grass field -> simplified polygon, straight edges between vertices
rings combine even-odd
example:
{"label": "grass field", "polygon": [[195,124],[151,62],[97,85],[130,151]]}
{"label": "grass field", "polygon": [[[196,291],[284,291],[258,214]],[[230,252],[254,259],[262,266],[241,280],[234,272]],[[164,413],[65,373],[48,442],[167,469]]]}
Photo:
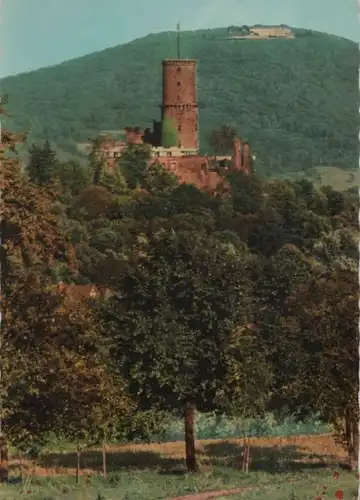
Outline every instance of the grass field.
{"label": "grass field", "polygon": [[[252,438],[252,460],[248,476],[241,472],[242,441],[238,439],[200,441],[202,448],[200,456],[201,472],[188,476],[184,471],[184,446],[182,442],[142,444],[130,444],[110,447],[108,454],[108,477],[106,481],[101,477],[102,457],[100,449],[92,449],[82,455],[82,475],[79,486],[75,482],[76,455],[72,451],[47,453],[43,456],[41,465],[35,467],[27,461],[24,467],[23,482],[21,485],[19,460],[14,459],[11,463],[11,476],[13,484],[0,489],[0,499],[15,500],[24,497],[34,500],[131,500],[162,500],[193,493],[234,488],[244,488],[243,493],[230,496],[223,495],[217,498],[272,500],[314,499],[322,495],[325,484],[327,493],[322,498],[334,498],[337,490],[344,491],[344,500],[357,498],[357,480],[355,474],[346,471],[344,467],[346,456],[344,450],[334,444],[331,435],[260,438]],[[333,477],[335,471],[341,473],[337,479]]]}
{"label": "grass field", "polygon": [[347,170],[334,167],[318,167],[314,170],[316,170],[317,181],[316,183],[318,188],[325,185],[331,185],[335,189],[339,191],[344,191],[352,187],[360,187],[360,173],[359,169]]}
{"label": "grass field", "polygon": [[300,171],[298,172],[292,172],[290,171],[285,174],[275,176],[282,179],[298,180],[305,177],[309,179],[318,189],[324,186],[329,186],[338,191],[346,191],[347,189],[360,186],[360,169],[343,169],[338,167],[326,166],[321,167],[315,167],[306,173]]}

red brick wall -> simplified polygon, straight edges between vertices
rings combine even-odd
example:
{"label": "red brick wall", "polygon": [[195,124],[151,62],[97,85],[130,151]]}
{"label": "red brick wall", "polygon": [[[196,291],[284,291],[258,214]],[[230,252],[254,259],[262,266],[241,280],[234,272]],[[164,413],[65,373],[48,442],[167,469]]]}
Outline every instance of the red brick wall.
{"label": "red brick wall", "polygon": [[126,131],[126,135],[125,142],[127,143],[138,144],[142,144],[143,142],[143,131],[139,129],[127,128]]}
{"label": "red brick wall", "polygon": [[237,171],[242,169],[242,144],[240,139],[238,138],[237,137],[234,141],[233,148],[233,157],[234,167]]}
{"label": "red brick wall", "polygon": [[179,140],[181,146],[187,148],[199,148],[198,133],[198,115],[197,92],[197,65],[195,60],[165,60],[163,63],[163,93],[162,120],[171,119],[177,123]]}
{"label": "red brick wall", "polygon": [[249,175],[251,174],[252,168],[252,153],[250,145],[247,143],[245,143],[243,149],[243,170]]}
{"label": "red brick wall", "polygon": [[197,64],[195,60],[163,60],[163,105],[180,104],[197,104],[197,82],[196,80]]}
{"label": "red brick wall", "polygon": [[236,170],[242,171],[249,175],[251,174],[252,169],[251,164],[252,166],[252,153],[250,145],[247,143],[243,144],[239,138],[234,139],[233,156],[233,165]]}
{"label": "red brick wall", "polygon": [[160,163],[168,170],[176,175],[181,183],[187,183],[196,185],[199,189],[204,189],[208,191],[213,191],[221,184],[223,180],[216,172],[208,170],[207,165],[208,158],[199,156],[178,157],[173,157],[157,158],[153,161]]}
{"label": "red brick wall", "polygon": [[[209,169],[209,163],[215,158],[199,156],[186,156],[182,157],[158,157],[153,159],[153,162],[157,162],[161,164],[168,170],[174,173],[179,179],[181,183],[190,183],[196,185],[199,189],[204,189],[211,192],[217,189],[221,184],[224,188],[223,179],[217,173]],[[232,163],[232,168],[245,172],[250,175],[252,171],[252,153],[250,145],[246,143],[242,144],[240,139],[235,139],[234,144]],[[125,143],[113,142],[109,141],[102,145],[102,152],[105,153],[107,149],[111,149],[114,145],[125,147]],[[111,168],[115,166],[117,158],[107,156],[106,159],[108,167]],[[135,139],[139,136],[135,134]]]}

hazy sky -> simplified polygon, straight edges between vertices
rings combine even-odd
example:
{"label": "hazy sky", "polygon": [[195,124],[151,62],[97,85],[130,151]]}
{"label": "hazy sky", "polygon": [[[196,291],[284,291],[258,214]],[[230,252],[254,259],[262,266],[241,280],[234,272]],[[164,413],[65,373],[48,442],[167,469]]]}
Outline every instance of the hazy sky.
{"label": "hazy sky", "polygon": [[0,34],[0,77],[54,64],[99,50],[124,43],[151,33],[176,29],[177,20],[181,22],[182,29],[186,30],[245,24],[288,24],[295,27],[309,28],[346,37],[358,42],[358,0],[155,0],[0,0],[1,29]]}

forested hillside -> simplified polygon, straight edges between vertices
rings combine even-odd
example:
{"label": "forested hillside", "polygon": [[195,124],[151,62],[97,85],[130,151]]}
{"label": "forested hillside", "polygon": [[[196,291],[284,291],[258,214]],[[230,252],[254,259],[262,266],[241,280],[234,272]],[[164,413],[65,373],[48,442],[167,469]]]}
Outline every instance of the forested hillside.
{"label": "forested hillside", "polygon": [[[199,65],[199,94],[202,153],[211,152],[206,140],[213,129],[224,124],[236,127],[241,136],[250,141],[257,156],[257,171],[263,175],[308,170],[315,166],[356,167],[358,163],[358,140],[357,136],[358,116],[358,48],[355,43],[334,36],[302,30],[295,30],[296,40],[240,41],[226,41],[226,29],[182,33],[182,57],[197,58]],[[20,131],[31,127],[31,140],[43,139],[46,135],[59,149],[75,154],[75,142],[88,139],[102,129],[118,129],[129,125],[150,126],[160,116],[162,59],[176,56],[176,34],[168,32],[149,36],[55,66],[3,79],[1,83],[2,91],[9,94],[12,117],[8,124]]]}

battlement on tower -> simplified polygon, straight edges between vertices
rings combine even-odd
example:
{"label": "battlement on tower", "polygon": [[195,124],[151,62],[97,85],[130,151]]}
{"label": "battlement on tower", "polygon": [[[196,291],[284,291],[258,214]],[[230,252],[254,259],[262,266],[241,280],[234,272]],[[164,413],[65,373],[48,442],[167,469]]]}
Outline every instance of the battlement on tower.
{"label": "battlement on tower", "polygon": [[175,108],[181,110],[191,109],[195,107],[197,108],[198,107],[195,101],[193,104],[188,103],[184,104],[170,104],[162,105],[161,107],[167,106],[165,107],[169,108]]}
{"label": "battlement on tower", "polygon": [[197,65],[197,61],[194,59],[166,59],[162,61],[163,66],[173,66],[177,67],[186,66],[195,66]]}

